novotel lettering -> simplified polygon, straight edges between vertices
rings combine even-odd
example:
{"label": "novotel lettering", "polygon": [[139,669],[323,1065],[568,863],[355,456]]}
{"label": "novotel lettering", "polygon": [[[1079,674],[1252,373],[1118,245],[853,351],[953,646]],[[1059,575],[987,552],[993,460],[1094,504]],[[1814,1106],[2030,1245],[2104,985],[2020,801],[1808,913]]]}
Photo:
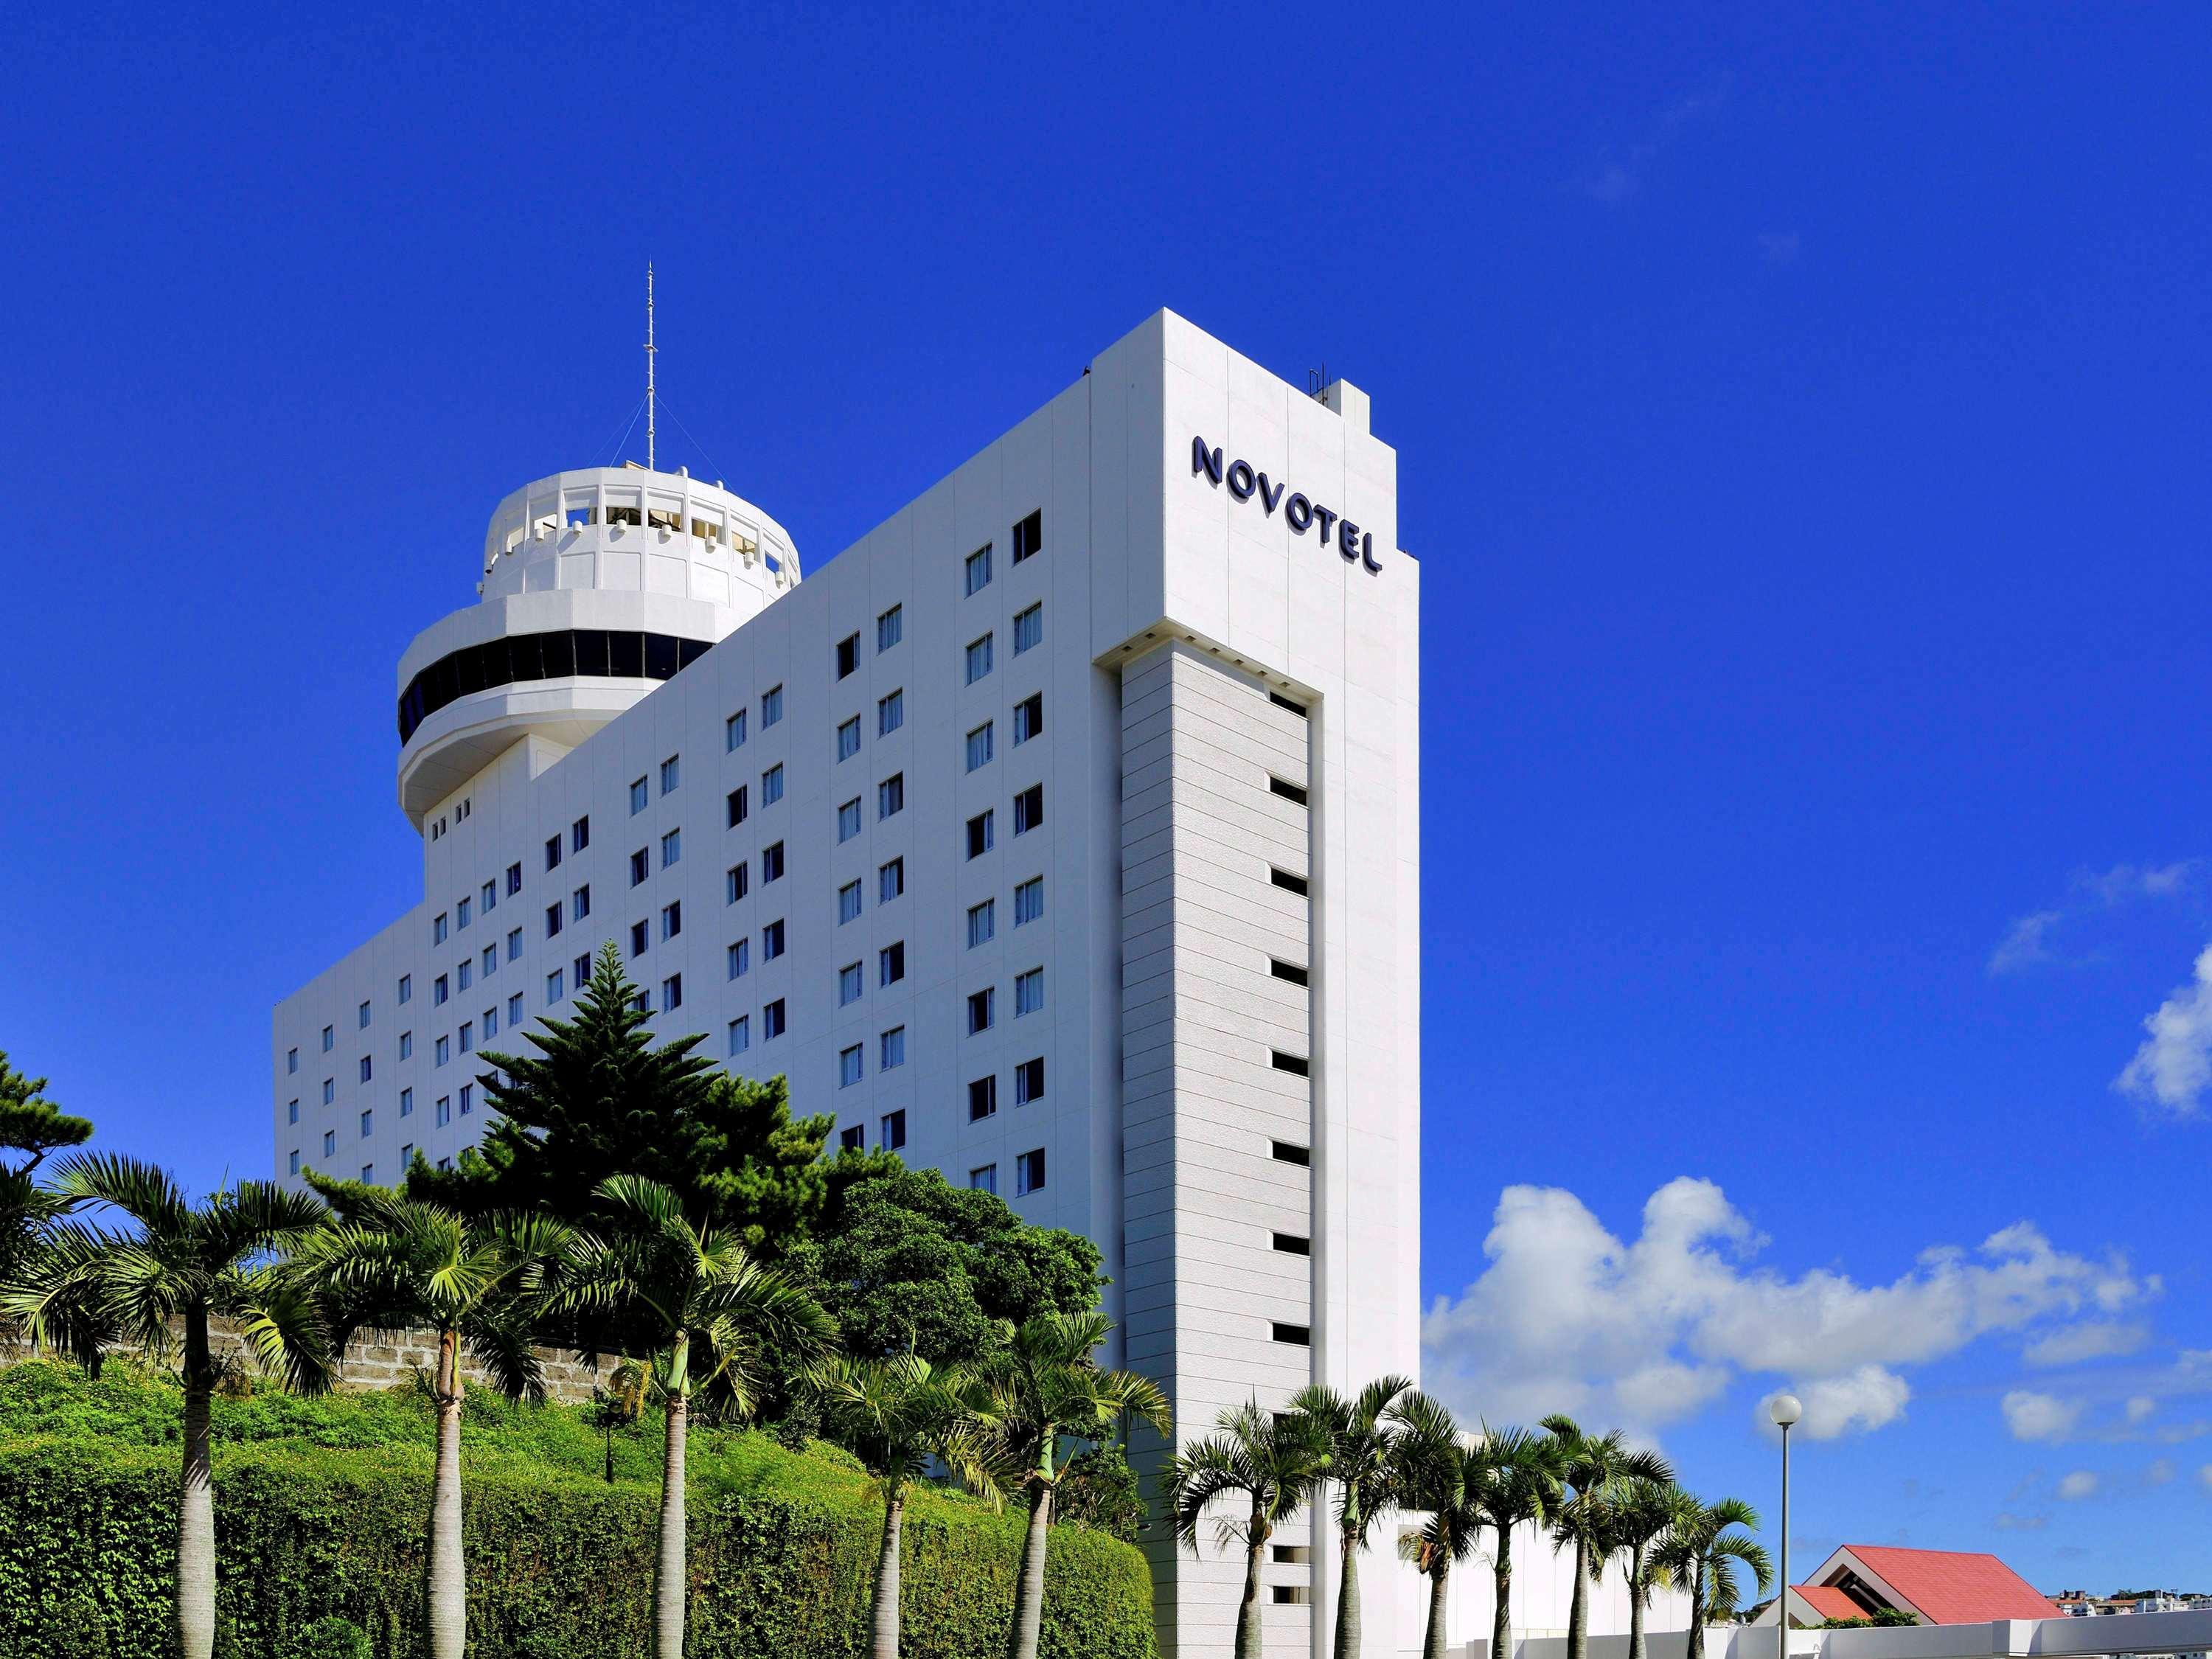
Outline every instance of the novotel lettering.
{"label": "novotel lettering", "polygon": [[1322,546],[1334,544],[1346,562],[1357,560],[1369,573],[1379,574],[1382,568],[1373,557],[1371,534],[1330,508],[1316,505],[1304,492],[1285,492],[1285,487],[1239,458],[1224,465],[1220,447],[1209,447],[1202,436],[1194,436],[1192,442],[1192,475],[1205,474],[1213,487],[1224,486],[1237,501],[1259,500],[1266,514],[1272,516],[1279,506],[1286,526],[1301,536],[1317,525]]}

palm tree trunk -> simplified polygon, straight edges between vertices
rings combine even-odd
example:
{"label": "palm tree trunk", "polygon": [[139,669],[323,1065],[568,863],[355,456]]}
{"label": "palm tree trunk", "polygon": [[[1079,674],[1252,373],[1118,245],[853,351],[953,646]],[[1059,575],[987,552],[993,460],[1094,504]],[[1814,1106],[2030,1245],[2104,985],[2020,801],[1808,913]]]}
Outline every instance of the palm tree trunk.
{"label": "palm tree trunk", "polygon": [[1358,1559],[1358,1537],[1354,1531],[1347,1528],[1340,1529],[1340,1587],[1334,1637],[1334,1659],[1358,1659],[1363,1636]]}
{"label": "palm tree trunk", "polygon": [[1510,1525],[1502,1524],[1497,1528],[1498,1547],[1493,1571],[1494,1605],[1491,1659],[1512,1659],[1510,1602],[1512,1577]]}
{"label": "palm tree trunk", "polygon": [[1036,1485],[1024,1536],[1021,1565],[1018,1583],[1010,1646],[1011,1659],[1037,1659],[1049,1524],[1055,1487],[1040,1480]]}
{"label": "palm tree trunk", "polygon": [[1644,1624],[1645,1595],[1642,1586],[1643,1567],[1641,1547],[1632,1548],[1630,1554],[1627,1589],[1630,1614],[1629,1644],[1629,1659],[1645,1659],[1646,1652]]}
{"label": "palm tree trunk", "polygon": [[687,1590],[686,1490],[686,1452],[688,1425],[688,1398],[678,1389],[666,1398],[664,1484],[661,1499],[654,1604],[656,1659],[683,1659]]}
{"label": "palm tree trunk", "polygon": [[462,1659],[466,1638],[465,1575],[463,1552],[459,1433],[463,1400],[462,1383],[458,1372],[458,1332],[441,1330],[434,1394],[436,1411],[436,1449],[429,1547],[428,1609],[430,1659]]}
{"label": "palm tree trunk", "polygon": [[1439,1554],[1431,1568],[1430,1601],[1423,1649],[1423,1659],[1445,1659],[1447,1646],[1447,1617],[1449,1561],[1448,1557]]}
{"label": "palm tree trunk", "polygon": [[1703,1587],[1703,1563],[1698,1563],[1695,1566],[1691,1591],[1690,1621],[1686,1659],[1704,1659],[1705,1610]]}
{"label": "palm tree trunk", "polygon": [[1248,1530],[1248,1561],[1235,1634],[1235,1659],[1261,1659],[1262,1632],[1259,1604],[1261,1560],[1270,1531],[1259,1506],[1255,1502]]}
{"label": "palm tree trunk", "polygon": [[904,1490],[896,1488],[887,1497],[884,1522],[872,1608],[872,1659],[897,1659],[900,1641],[901,1538]]}
{"label": "palm tree trunk", "polygon": [[210,1399],[216,1372],[210,1353],[206,1310],[195,1304],[185,1312],[184,1369],[184,1439],[181,1473],[178,1550],[176,1620],[183,1659],[210,1659],[214,1638],[216,1569],[210,1446]]}
{"label": "palm tree trunk", "polygon": [[1566,1659],[1587,1659],[1588,1577],[1588,1557],[1585,1542],[1578,1536],[1574,1547],[1574,1577],[1567,1636]]}

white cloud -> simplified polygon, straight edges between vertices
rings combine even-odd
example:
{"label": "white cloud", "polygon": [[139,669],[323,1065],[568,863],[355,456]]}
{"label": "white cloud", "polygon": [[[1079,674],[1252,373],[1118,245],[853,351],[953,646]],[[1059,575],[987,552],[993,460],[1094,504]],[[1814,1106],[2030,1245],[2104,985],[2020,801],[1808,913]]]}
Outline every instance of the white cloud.
{"label": "white cloud", "polygon": [[2198,1478],[2201,1483],[2206,1486],[2208,1490],[2212,1490],[2212,1462],[2201,1467],[2198,1472]]}
{"label": "white cloud", "polygon": [[2027,1390],[2014,1390],[2006,1394],[1999,1403],[2008,1430],[2015,1439],[2031,1442],[2058,1442],[2071,1433],[2083,1410],[2081,1402],[2063,1401],[2051,1395]]}
{"label": "white cloud", "polygon": [[2106,1321],[2087,1321],[2056,1330],[2027,1346],[2022,1356],[2030,1365],[2047,1367],[2071,1364],[2094,1358],[2124,1355],[2136,1352],[2148,1342],[2149,1333],[2144,1325]]}
{"label": "white cloud", "polygon": [[2017,918],[1991,955],[1986,969],[1992,975],[2014,972],[2057,960],[2045,936],[2063,920],[2063,913],[2056,910],[2042,910]]}
{"label": "white cloud", "polygon": [[1900,1369],[1942,1358],[1988,1335],[2048,1336],[2057,1322],[2124,1311],[2156,1290],[2117,1258],[2101,1261],[2055,1249],[2038,1229],[2024,1222],[1998,1231],[1972,1251],[1947,1245],[1925,1251],[1911,1270],[1887,1285],[1863,1285],[1826,1267],[1790,1277],[1752,1263],[1765,1242],[1714,1182],[1682,1176],[1662,1186],[1644,1205],[1640,1235],[1627,1242],[1614,1235],[1570,1191],[1517,1185],[1503,1192],[1484,1246],[1489,1265],[1457,1297],[1438,1297],[1424,1321],[1425,1376],[1431,1389],[1468,1416],[1522,1423],[1559,1410],[1650,1433],[1704,1410],[1743,1373],[1765,1373],[1788,1382],[1807,1403],[1806,1433],[1821,1437],[1878,1428],[1898,1418],[1911,1395]]}
{"label": "white cloud", "polygon": [[1619,205],[1636,194],[1651,166],[1686,126],[1717,109],[1728,93],[1730,79],[1724,76],[1705,90],[1680,98],[1665,108],[1644,138],[1623,151],[1609,153],[1583,187],[1593,199],[1607,205]]}
{"label": "white cloud", "polygon": [[2148,1036],[2112,1085],[2120,1091],[2155,1103],[2176,1117],[2192,1117],[2198,1114],[2203,1094],[2212,1083],[2212,947],[2197,957],[2192,982],[2178,989],[2142,1023]]}
{"label": "white cloud", "polygon": [[2155,1412],[2157,1402],[2152,1396],[2141,1395],[2130,1397],[2125,1405],[2126,1421],[2131,1425],[2141,1424]]}
{"label": "white cloud", "polygon": [[2100,959],[2093,953],[2071,956],[2057,949],[2052,936],[2079,919],[2140,901],[2157,901],[2181,896],[2191,891],[2203,860],[2185,860],[2162,866],[2118,865],[2105,872],[2080,872],[2071,879],[2066,897],[2057,906],[2032,912],[2014,920],[1987,962],[1987,972],[1996,976],[2048,966],[2082,966]]}
{"label": "white cloud", "polygon": [[2155,1486],[2169,1484],[2176,1478],[2177,1469],[2170,1459],[2160,1458],[2154,1462],[2146,1471],[2145,1478],[2148,1483]]}
{"label": "white cloud", "polygon": [[2057,1494],[2062,1500],[2078,1501],[2094,1496],[2100,1486],[2100,1478],[2097,1474],[2085,1469],[2068,1473],[2057,1483]]}

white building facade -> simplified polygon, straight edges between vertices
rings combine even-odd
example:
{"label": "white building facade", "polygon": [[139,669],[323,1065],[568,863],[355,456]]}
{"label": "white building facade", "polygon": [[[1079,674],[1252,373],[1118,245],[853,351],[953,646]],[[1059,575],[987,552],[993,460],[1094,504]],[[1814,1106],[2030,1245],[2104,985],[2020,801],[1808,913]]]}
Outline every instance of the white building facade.
{"label": "white building facade", "polygon": [[[632,468],[556,474],[500,504],[481,560],[479,599],[419,635],[398,665],[400,805],[423,835],[424,902],[276,1007],[272,1048],[276,1169],[395,1181],[407,1156],[452,1159],[486,1127],[475,1052],[518,1047],[534,1020],[567,1015],[591,953],[613,940],[667,1037],[697,1030],[732,1071],[788,1078],[794,1111],[835,1113],[840,1137],[994,1190],[1029,1221],[1084,1232],[1104,1252],[1121,1361],[1162,1381],[1190,1438],[1225,1407],[1419,1369],[1419,566],[1397,545],[1395,453],[1370,433],[1366,395],[1340,382],[1308,396],[1167,312],[1101,353],[1076,383],[805,580],[788,534],[720,485]],[[1327,1652],[1334,1559],[1325,1527],[1280,1534],[1264,1594],[1270,1654]],[[1226,1650],[1241,1570],[1208,1545],[1202,1562],[1153,1550],[1166,1650]],[[1379,1537],[1368,1569],[1369,1630],[1419,1632],[1419,1591]]]}

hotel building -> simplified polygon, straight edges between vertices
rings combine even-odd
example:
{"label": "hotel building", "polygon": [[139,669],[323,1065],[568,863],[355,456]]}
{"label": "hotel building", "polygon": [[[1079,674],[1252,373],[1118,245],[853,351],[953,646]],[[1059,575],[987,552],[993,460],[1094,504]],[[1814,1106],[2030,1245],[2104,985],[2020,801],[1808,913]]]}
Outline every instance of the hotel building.
{"label": "hotel building", "polygon": [[[276,1007],[272,1042],[275,1167],[393,1181],[412,1153],[447,1161],[486,1127],[474,1051],[517,1047],[536,1019],[566,1015],[594,951],[614,941],[666,1037],[697,1031],[732,1072],[788,1078],[794,1111],[834,1113],[842,1145],[884,1148],[998,1194],[1027,1220],[1085,1233],[1104,1253],[1119,1353],[1170,1389],[1182,1437],[1206,1433],[1221,1407],[1418,1369],[1419,1194],[1419,566],[1398,545],[1395,453],[1370,432],[1368,396],[1340,380],[1310,396],[1164,311],[1097,356],[1073,384],[843,552],[805,574],[788,532],[721,484],[632,467],[559,472],[516,490],[494,513],[469,603],[417,635],[396,673],[398,805],[422,836],[423,902]],[[1334,1552],[1302,1522],[1277,1536],[1263,1593],[1270,1655],[1327,1651]],[[1165,1650],[1225,1650],[1242,1571],[1235,1553],[1176,1554],[1153,1547]],[[1370,1630],[1393,1631],[1410,1589],[1380,1534],[1368,1570]]]}

